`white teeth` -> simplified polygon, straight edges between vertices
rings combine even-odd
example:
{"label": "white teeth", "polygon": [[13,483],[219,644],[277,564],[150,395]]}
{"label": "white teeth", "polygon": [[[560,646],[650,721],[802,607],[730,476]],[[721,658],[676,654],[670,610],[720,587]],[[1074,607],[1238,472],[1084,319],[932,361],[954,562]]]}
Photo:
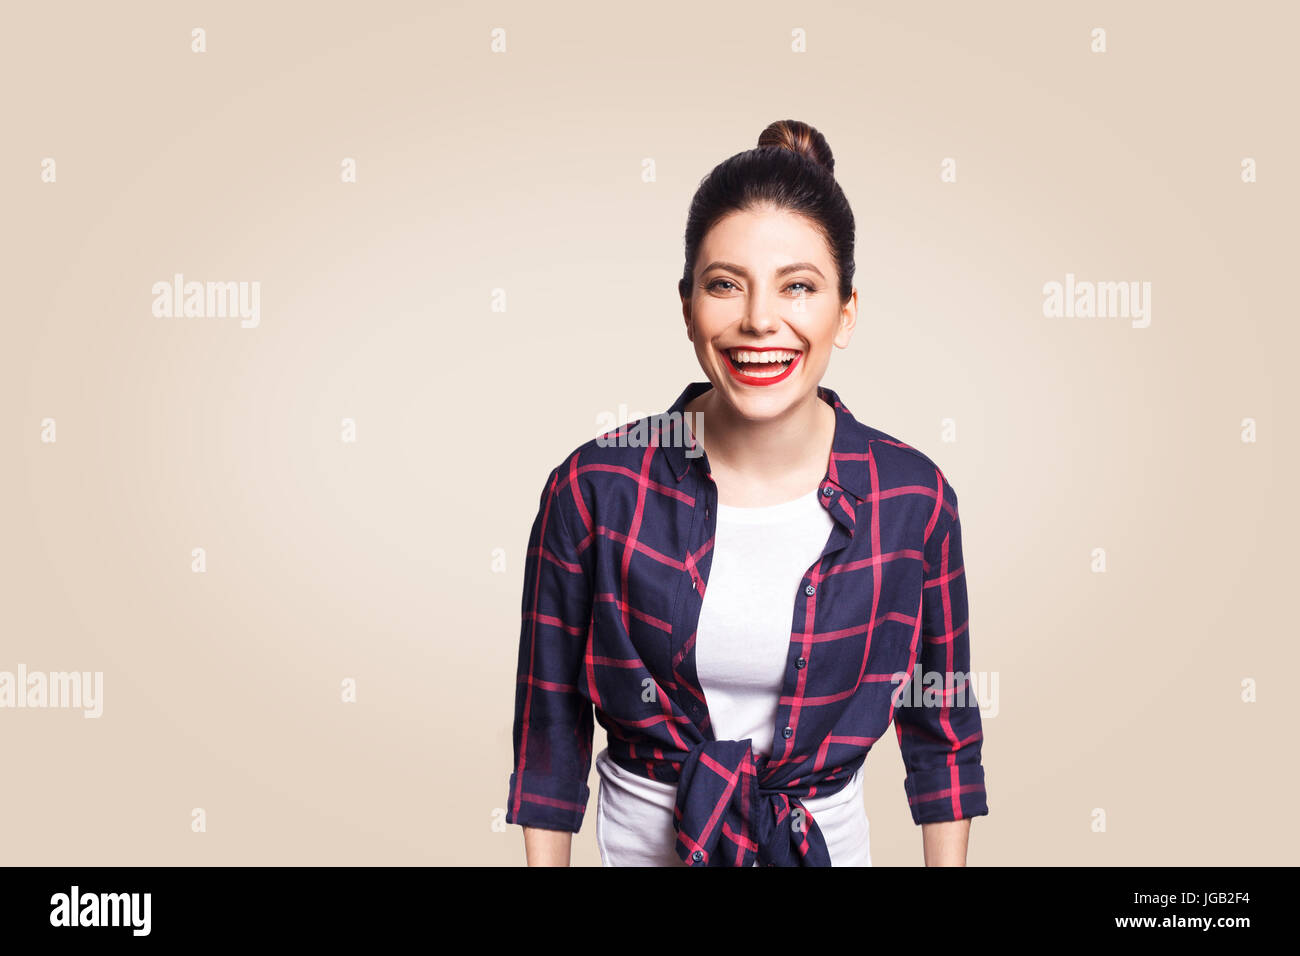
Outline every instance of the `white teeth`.
{"label": "white teeth", "polygon": [[788,361],[797,357],[799,352],[791,350],[773,350],[757,351],[730,349],[729,354],[736,363],[759,364]]}
{"label": "white teeth", "polygon": [[782,367],[772,371],[761,371],[751,370],[744,373],[747,376],[753,378],[761,378],[776,377],[782,374],[786,371],[786,367]]}

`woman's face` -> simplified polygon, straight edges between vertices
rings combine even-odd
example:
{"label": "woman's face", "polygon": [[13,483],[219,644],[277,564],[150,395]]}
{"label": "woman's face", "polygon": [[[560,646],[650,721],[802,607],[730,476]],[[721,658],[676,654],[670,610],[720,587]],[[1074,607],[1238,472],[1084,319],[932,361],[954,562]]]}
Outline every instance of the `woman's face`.
{"label": "woman's face", "polygon": [[700,244],[690,297],[682,302],[688,337],[693,342],[698,360],[719,398],[729,403],[745,419],[763,419],[778,416],[814,392],[828,366],[832,347],[846,348],[856,320],[857,289],[842,306],[837,293],[838,274],[826,242],[805,217],[769,207],[730,214],[714,225]]}

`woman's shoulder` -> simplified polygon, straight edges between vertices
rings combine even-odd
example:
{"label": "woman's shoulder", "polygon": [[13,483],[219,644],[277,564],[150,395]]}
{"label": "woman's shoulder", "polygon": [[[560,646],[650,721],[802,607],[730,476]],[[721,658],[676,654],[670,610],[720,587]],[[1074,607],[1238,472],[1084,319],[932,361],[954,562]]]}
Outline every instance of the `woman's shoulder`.
{"label": "woman's shoulder", "polygon": [[553,480],[559,489],[576,482],[588,502],[594,501],[598,494],[608,496],[628,489],[635,495],[640,475],[653,482],[663,482],[671,472],[661,453],[658,415],[647,415],[601,433],[572,448],[551,470],[547,478],[548,488]]}
{"label": "woman's shoulder", "polygon": [[875,427],[862,425],[865,439],[876,467],[880,488],[892,488],[918,486],[942,489],[946,507],[956,507],[956,494],[942,468],[933,457],[916,445],[900,439]]}

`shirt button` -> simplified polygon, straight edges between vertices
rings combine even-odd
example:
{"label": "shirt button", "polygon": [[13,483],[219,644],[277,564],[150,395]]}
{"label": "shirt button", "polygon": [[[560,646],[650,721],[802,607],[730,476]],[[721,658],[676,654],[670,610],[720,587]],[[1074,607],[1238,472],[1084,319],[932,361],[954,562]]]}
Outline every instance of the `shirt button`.
{"label": "shirt button", "polygon": [[805,657],[799,657],[795,663],[796,668],[801,669],[805,667],[807,663]]}
{"label": "shirt button", "polygon": [[782,732],[784,738],[788,739],[793,736],[794,732],[791,727],[787,726]]}
{"label": "shirt button", "polygon": [[695,862],[700,862],[703,858],[703,853],[699,850],[695,850],[692,855],[692,860]]}
{"label": "shirt button", "polygon": [[834,488],[827,486],[822,489],[822,495],[825,497],[831,497],[834,493]]}
{"label": "shirt button", "polygon": [[815,594],[816,588],[810,584],[805,587],[805,594],[811,596]]}

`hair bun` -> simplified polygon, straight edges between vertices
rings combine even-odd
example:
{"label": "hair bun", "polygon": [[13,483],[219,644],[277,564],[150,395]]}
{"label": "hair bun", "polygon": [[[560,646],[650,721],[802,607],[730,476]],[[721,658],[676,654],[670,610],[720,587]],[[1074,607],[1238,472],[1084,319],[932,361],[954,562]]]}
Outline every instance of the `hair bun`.
{"label": "hair bun", "polygon": [[758,140],[758,147],[775,146],[788,149],[801,155],[825,169],[829,173],[833,174],[834,160],[831,150],[824,136],[818,130],[801,121],[788,119],[774,122],[764,129]]}

